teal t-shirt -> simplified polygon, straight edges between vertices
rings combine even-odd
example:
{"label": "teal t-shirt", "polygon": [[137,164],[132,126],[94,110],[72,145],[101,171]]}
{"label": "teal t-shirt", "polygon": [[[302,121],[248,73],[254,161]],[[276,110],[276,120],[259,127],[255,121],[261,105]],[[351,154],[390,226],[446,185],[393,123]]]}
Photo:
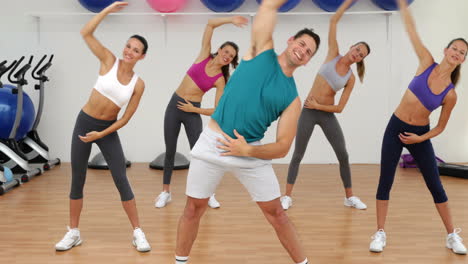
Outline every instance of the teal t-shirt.
{"label": "teal t-shirt", "polygon": [[277,55],[272,48],[263,52],[252,59],[247,61],[242,60],[226,85],[224,92],[212,117],[219,125],[223,131],[231,137],[235,138],[233,130],[236,129],[240,134],[244,136],[247,142],[253,142],[262,139],[267,129],[273,121],[277,120],[282,113],[292,102],[298,95],[296,85],[293,77],[289,77],[284,74],[278,62]]}

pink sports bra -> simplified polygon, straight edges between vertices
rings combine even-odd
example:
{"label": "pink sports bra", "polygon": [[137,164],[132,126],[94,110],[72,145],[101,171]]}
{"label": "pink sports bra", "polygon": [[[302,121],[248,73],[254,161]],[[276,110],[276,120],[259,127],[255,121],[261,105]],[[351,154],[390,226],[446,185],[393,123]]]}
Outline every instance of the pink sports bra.
{"label": "pink sports bra", "polygon": [[195,63],[191,66],[187,72],[187,73],[199,88],[204,92],[206,92],[212,88],[217,80],[224,75],[221,73],[216,75],[212,77],[208,76],[205,71],[206,64],[208,63],[211,58],[210,56],[204,60],[199,63]]}

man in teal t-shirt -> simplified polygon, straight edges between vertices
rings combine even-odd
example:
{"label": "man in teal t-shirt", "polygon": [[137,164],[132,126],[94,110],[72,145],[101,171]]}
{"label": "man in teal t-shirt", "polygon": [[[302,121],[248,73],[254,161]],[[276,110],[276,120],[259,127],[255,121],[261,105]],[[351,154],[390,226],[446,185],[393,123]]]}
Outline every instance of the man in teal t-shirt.
{"label": "man in teal t-shirt", "polygon": [[[253,200],[257,202],[266,217],[275,229],[278,237],[295,263],[306,264],[307,259],[298,239],[295,229],[284,212],[279,201],[280,193],[279,184],[271,164],[271,159],[284,157],[288,152],[296,133],[297,122],[301,109],[301,105],[293,76],[293,72],[299,67],[305,65],[315,53],[320,43],[320,37],[310,29],[303,29],[289,39],[287,49],[278,56],[274,51],[272,36],[277,16],[277,10],[287,0],[263,0],[259,8],[252,27],[251,46],[227,84],[212,118],[192,150],[192,158],[187,180],[187,204],[179,223],[176,253],[176,264],[187,263],[189,253],[196,237],[200,220],[207,206],[208,200],[215,190],[225,172],[231,170],[249,192]],[[259,143],[270,124],[279,118],[275,143],[263,144]]]}

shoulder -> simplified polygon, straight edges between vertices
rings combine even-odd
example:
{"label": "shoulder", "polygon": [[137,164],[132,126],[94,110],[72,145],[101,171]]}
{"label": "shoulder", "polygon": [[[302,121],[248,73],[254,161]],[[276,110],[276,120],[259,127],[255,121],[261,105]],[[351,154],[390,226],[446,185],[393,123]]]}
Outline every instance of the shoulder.
{"label": "shoulder", "polygon": [[221,72],[221,76],[216,80],[214,84],[216,88],[220,88],[218,87],[223,86],[226,84],[226,81],[223,74]]}
{"label": "shoulder", "polygon": [[453,88],[449,90],[449,91],[446,95],[444,99],[443,104],[454,105],[457,101],[457,94],[454,88]]}
{"label": "shoulder", "polygon": [[145,88],[145,82],[139,77],[135,85],[135,90],[144,90]]}

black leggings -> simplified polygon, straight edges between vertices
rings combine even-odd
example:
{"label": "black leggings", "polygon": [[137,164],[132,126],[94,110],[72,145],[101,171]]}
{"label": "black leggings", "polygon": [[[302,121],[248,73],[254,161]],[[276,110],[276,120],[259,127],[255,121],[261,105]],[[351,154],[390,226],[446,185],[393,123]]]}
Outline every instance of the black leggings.
{"label": "black leggings", "polygon": [[[170,184],[174,166],[177,143],[178,138],[181,127],[183,123],[190,145],[190,149],[192,149],[199,137],[203,129],[201,116],[196,113],[185,112],[177,108],[178,101],[185,103],[185,100],[174,93],[166,109],[164,120],[164,134],[166,149],[164,165],[164,169],[163,184]],[[191,102],[195,107],[199,107],[202,105],[198,102]]]}
{"label": "black leggings", "polygon": [[83,136],[92,131],[101,131],[112,125],[115,121],[98,120],[88,115],[82,111],[79,112],[72,135],[71,159],[72,175],[72,182],[71,186],[70,199],[83,199],[83,190],[85,182],[88,162],[91,150],[92,143],[96,143],[100,149],[109,167],[115,184],[120,194],[122,201],[132,200],[134,196],[126,175],[126,163],[118,134],[114,132],[93,142],[86,143],[80,140],[78,136]]}
{"label": "black leggings", "polygon": [[379,200],[389,200],[389,194],[394,180],[396,168],[400,158],[403,147],[407,148],[415,160],[424,178],[425,182],[433,197],[434,203],[442,203],[448,200],[444,189],[441,182],[433,148],[430,139],[420,143],[407,145],[401,142],[398,136],[400,133],[407,132],[413,133],[420,135],[427,133],[430,130],[429,125],[423,126],[413,126],[402,121],[393,115],[388,123],[383,140],[381,156],[381,173],[376,198]]}

